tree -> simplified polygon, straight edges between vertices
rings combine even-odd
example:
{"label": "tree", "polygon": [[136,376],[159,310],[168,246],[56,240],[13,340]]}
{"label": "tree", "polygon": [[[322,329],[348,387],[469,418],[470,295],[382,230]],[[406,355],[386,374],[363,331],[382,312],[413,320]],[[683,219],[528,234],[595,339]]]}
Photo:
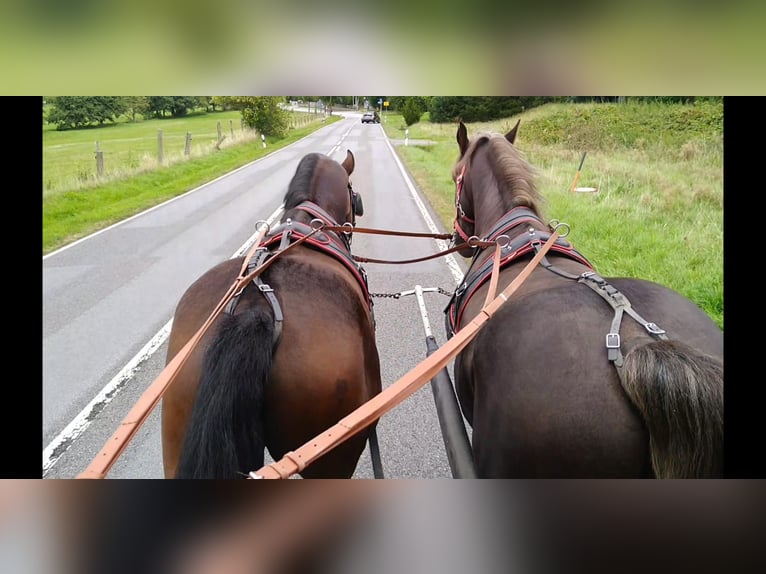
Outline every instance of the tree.
{"label": "tree", "polygon": [[526,110],[550,102],[557,101],[561,98],[536,96],[469,96],[465,97],[453,96],[433,96],[429,108],[431,114],[430,119],[434,122],[453,122],[459,117],[468,122],[485,121],[512,116]]}
{"label": "tree", "polygon": [[59,96],[50,99],[52,107],[48,118],[49,122],[55,124],[58,130],[75,129],[94,124],[101,125],[107,121],[114,121],[126,111],[123,99],[117,96]]}
{"label": "tree", "polygon": [[126,112],[131,116],[131,121],[135,123],[137,114],[145,115],[149,110],[149,98],[145,96],[124,96],[123,100]]}
{"label": "tree", "polygon": [[401,109],[402,116],[407,126],[409,126],[418,122],[427,109],[425,101],[421,96],[414,96],[412,97],[404,97]]}
{"label": "tree", "polygon": [[244,123],[264,135],[283,137],[287,134],[289,126],[289,120],[287,112],[279,105],[283,101],[283,97],[277,96],[220,96],[221,102],[234,109],[241,110]]}
{"label": "tree", "polygon": [[165,117],[166,111],[173,117],[180,117],[186,115],[190,109],[192,110],[199,106],[199,100],[193,96],[149,96],[149,111],[159,118]]}

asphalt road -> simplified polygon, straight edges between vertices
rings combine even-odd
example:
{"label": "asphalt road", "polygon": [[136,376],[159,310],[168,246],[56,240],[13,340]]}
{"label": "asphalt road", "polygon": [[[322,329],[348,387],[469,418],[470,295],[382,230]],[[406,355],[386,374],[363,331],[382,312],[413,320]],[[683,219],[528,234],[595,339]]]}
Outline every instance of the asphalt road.
{"label": "asphalt road", "polygon": [[[301,157],[310,152],[321,152],[341,161],[349,148],[357,158],[351,181],[364,200],[365,215],[357,221],[359,226],[422,232],[445,232],[399,161],[381,126],[360,123],[361,114],[349,113],[345,118],[293,144],[199,188],[43,258],[43,478],[74,478],[88,466],[131,408],[164,367],[167,335],[174,308],[186,288],[210,267],[239,253],[254,237],[256,220],[277,218],[284,193]],[[383,416],[377,428],[386,478],[452,478],[429,385]],[[425,358],[426,348],[423,324],[415,297],[373,299],[384,388],[397,380]],[[411,265],[366,264],[371,293],[394,293],[412,289],[416,284],[452,291],[465,268],[462,258],[443,257]],[[163,478],[158,406],[109,473],[108,478]],[[409,259],[434,253],[447,246],[432,239],[356,234],[353,240],[354,254],[381,259]],[[440,293],[427,293],[428,317],[439,345],[444,344],[443,310],[448,298]],[[364,453],[354,478],[373,478],[368,450]]]}

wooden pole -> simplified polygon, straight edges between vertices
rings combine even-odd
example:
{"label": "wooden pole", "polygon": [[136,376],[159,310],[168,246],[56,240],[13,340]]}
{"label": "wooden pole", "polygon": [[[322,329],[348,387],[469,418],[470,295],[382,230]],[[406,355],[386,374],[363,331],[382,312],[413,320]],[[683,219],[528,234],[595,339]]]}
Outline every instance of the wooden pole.
{"label": "wooden pole", "polygon": [[574,192],[576,187],[587,152],[583,152],[580,163],[575,176],[574,180],[570,189],[570,192]]}
{"label": "wooden pole", "polygon": [[191,141],[192,137],[190,132],[187,132],[186,134],[185,149],[184,153],[187,158],[190,154],[191,145]]}
{"label": "wooden pole", "polygon": [[163,164],[164,159],[163,146],[163,133],[161,129],[159,129],[158,132],[158,160],[159,164]]}
{"label": "wooden pole", "polygon": [[97,173],[98,177],[103,177],[103,153],[100,149],[98,140],[95,143],[95,154]]}

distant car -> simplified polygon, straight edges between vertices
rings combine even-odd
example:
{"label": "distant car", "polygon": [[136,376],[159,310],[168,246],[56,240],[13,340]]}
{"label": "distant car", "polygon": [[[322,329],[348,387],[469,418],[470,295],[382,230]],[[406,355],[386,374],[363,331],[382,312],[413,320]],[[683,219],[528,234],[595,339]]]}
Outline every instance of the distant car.
{"label": "distant car", "polygon": [[380,123],[380,118],[376,112],[365,112],[362,117],[361,122],[364,123]]}

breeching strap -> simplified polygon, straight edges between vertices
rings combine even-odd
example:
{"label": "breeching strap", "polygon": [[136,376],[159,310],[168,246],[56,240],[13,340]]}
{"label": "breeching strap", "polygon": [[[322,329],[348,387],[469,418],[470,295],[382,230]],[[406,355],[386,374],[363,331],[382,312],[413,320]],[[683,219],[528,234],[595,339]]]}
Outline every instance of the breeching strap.
{"label": "breeching strap", "polygon": [[[166,366],[152,384],[147,389],[129,412],[119,427],[86,469],[77,478],[103,479],[121,455],[129,442],[149,416],[188,358],[191,352],[232,297],[269,266],[278,256],[271,257],[249,273],[246,273],[248,263],[260,245],[268,229],[264,227],[244,259],[238,278],[215,308],[206,321]],[[285,253],[315,234],[320,229],[315,229],[310,233],[297,240],[281,251],[278,255]]]}
{"label": "breeching strap", "polygon": [[[303,470],[310,464],[343,442],[362,431],[376,421],[384,414],[410,396],[432,378],[473,339],[486,322],[513,293],[517,290],[533,271],[559,236],[558,231],[554,229],[550,237],[521,272],[497,297],[487,301],[481,310],[471,322],[461,329],[445,344],[397,381],[324,432],[294,451],[289,452],[280,460],[265,466],[256,471],[249,473],[249,477],[255,479],[285,479]],[[495,288],[497,281],[493,277]]]}

